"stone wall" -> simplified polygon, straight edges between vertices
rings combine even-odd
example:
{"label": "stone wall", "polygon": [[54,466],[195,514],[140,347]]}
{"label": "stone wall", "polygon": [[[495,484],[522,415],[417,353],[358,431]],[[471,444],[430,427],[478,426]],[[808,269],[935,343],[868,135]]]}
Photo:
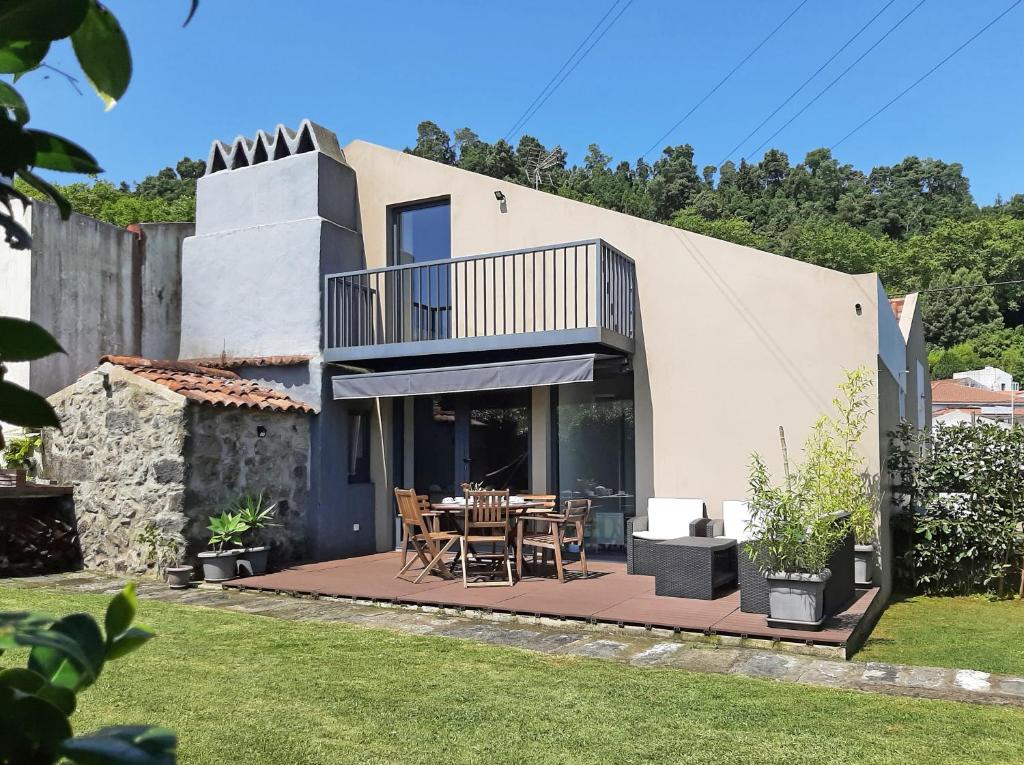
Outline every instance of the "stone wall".
{"label": "stone wall", "polygon": [[60,418],[63,430],[49,429],[44,432],[43,475],[74,486],[74,503],[84,566],[119,573],[136,573],[146,571],[146,549],[136,538],[151,520],[169,534],[180,534],[185,530],[184,501],[185,490],[183,452],[186,436],[186,401],[182,396],[117,368],[105,367],[88,374],[50,398]]}
{"label": "stone wall", "polygon": [[305,554],[305,516],[309,498],[310,415],[227,408],[200,404],[113,365],[104,365],[50,398],[60,418],[63,429],[44,431],[42,476],[74,485],[74,504],[84,567],[119,573],[145,573],[147,549],[137,538],[150,522],[185,543],[185,561],[196,564],[195,554],[207,548],[209,517],[241,493],[265,490],[268,498],[279,503],[278,526],[267,531],[273,545],[272,564],[300,558]]}
{"label": "stone wall", "polygon": [[266,530],[267,536],[273,545],[271,565],[305,557],[305,516],[309,500],[310,415],[204,406],[190,406],[188,414],[188,437],[185,445],[186,483],[185,504],[187,520],[186,536],[189,540],[206,542],[208,517],[241,493],[257,493],[263,490],[269,502],[278,502],[277,522],[279,526]]}

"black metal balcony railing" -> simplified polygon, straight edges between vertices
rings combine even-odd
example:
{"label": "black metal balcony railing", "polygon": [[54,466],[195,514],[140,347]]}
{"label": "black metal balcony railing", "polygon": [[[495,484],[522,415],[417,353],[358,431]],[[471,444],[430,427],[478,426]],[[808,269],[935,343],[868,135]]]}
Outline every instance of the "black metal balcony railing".
{"label": "black metal balcony railing", "polygon": [[473,339],[516,334],[588,329],[606,330],[632,341],[635,329],[635,266],[631,259],[601,239],[538,248],[326,275],[324,289],[324,349],[358,348],[412,342]]}

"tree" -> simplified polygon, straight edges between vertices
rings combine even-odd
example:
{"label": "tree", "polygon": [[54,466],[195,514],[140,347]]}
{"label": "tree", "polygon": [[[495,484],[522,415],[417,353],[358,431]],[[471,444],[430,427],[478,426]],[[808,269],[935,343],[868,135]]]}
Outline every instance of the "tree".
{"label": "tree", "polygon": [[204,161],[183,157],[174,168],[166,167],[153,176],[149,176],[138,183],[134,192],[145,199],[159,199],[167,201],[174,201],[187,197],[195,197],[197,180],[204,174],[206,165]]}
{"label": "tree", "polygon": [[660,220],[668,219],[675,213],[687,206],[700,189],[700,180],[693,162],[695,149],[688,144],[664,148],[662,158],[655,162],[653,168],[654,174],[650,184],[650,192],[654,205],[655,213]]}
{"label": "tree", "polygon": [[926,293],[924,297],[924,314],[926,341],[945,347],[965,342],[987,331],[1002,327],[1002,320],[992,287],[976,287],[984,282],[984,278],[978,271],[960,267],[948,277],[941,278],[929,287],[939,291]]}
{"label": "tree", "polygon": [[405,148],[405,152],[427,159],[449,165],[454,165],[456,157],[449,135],[434,122],[428,120],[419,123],[417,127],[417,139],[414,148]]}

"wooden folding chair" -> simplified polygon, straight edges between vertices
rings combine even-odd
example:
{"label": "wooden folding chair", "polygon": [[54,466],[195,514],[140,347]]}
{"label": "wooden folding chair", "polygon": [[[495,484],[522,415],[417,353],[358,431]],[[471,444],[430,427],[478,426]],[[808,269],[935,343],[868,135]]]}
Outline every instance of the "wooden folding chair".
{"label": "wooden folding chair", "polygon": [[[454,576],[443,564],[443,556],[452,548],[459,538],[455,533],[438,531],[429,524],[424,518],[421,504],[414,490],[395,488],[395,495],[402,523],[401,568],[395,578],[400,578],[419,559],[425,566],[413,582],[419,584],[427,574],[434,570],[444,578],[453,580]],[[411,560],[407,560],[410,546],[416,554]]]}
{"label": "wooden folding chair", "polygon": [[[562,557],[562,547],[567,544],[578,544],[583,576],[588,576],[585,548],[585,528],[591,508],[591,499],[570,499],[565,502],[561,513],[519,519],[517,523],[516,566],[517,574],[522,577],[522,560],[524,546],[553,551],[558,579],[564,584],[565,578]],[[543,529],[536,532],[527,528],[530,523]]]}
{"label": "wooden folding chair", "polygon": [[[466,505],[461,533],[459,537],[462,563],[463,582],[465,587],[478,586],[512,586],[514,582],[513,577],[509,540],[511,531],[510,524],[510,490],[501,491],[466,491]],[[479,561],[489,559],[502,561],[507,572],[507,580],[472,582],[468,581],[469,552],[473,552],[473,560]],[[503,553],[483,554],[474,552],[469,548],[474,544],[492,544],[495,550],[499,544]]]}

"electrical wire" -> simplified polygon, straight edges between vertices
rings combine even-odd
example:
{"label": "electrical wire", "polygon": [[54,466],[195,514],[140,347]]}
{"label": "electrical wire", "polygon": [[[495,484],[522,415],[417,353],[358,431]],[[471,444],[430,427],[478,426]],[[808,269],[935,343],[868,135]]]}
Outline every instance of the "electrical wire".
{"label": "electrical wire", "polygon": [[716,92],[752,57],[809,1],[802,0],[791,12],[738,63],[707,93],[688,111],[660,137],[653,143],[649,149],[642,154],[640,158],[645,158],[649,155],[701,106]]}
{"label": "electrical wire", "polygon": [[917,4],[893,25],[876,41],[837,76],[831,81],[808,102],[756,148],[749,156],[757,155],[763,148],[815,103],[879,45],[886,39],[923,5],[928,0],[920,0]]}
{"label": "electrical wire", "polygon": [[[507,141],[523,128],[536,111],[543,105],[543,101],[537,104],[543,97],[545,102],[549,96],[561,85],[561,80],[548,92],[551,87],[590,39],[598,30],[620,2],[620,0],[615,0],[604,14],[557,71],[503,137]],[[573,70],[592,49],[593,44],[573,66]],[[615,23],[622,12],[621,10],[619,14],[611,23],[609,27]],[[631,5],[631,0],[625,6]],[[566,76],[572,72],[571,68]]]}
{"label": "electrical wire", "polygon": [[879,10],[864,24],[839,48],[806,79],[777,107],[769,114],[748,134],[732,148],[718,164],[719,167],[728,160],[780,111],[789,103],[829,65],[843,52],[875,21],[890,7],[897,1],[889,0],[886,4]]}
{"label": "electrical wire", "polygon": [[1020,4],[1023,0],[1017,0],[980,29],[906,88],[830,147],[832,151],[885,111],[919,84],[970,44]]}

